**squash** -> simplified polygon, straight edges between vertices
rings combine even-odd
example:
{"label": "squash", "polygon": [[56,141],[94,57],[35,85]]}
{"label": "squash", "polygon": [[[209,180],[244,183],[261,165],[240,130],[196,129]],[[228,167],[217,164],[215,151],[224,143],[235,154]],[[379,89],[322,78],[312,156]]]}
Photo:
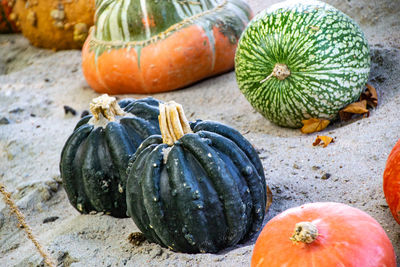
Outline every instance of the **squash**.
{"label": "squash", "polygon": [[9,33],[18,32],[18,27],[15,22],[15,15],[12,11],[14,4],[14,0],[0,0],[0,33]]}
{"label": "squash", "polygon": [[386,201],[395,220],[400,224],[400,175],[400,138],[393,148],[387,159],[386,165],[383,176],[383,189]]}
{"label": "squash", "polygon": [[366,213],[358,209],[340,203],[324,202],[322,203],[311,203],[289,209],[276,216],[267,223],[256,241],[251,261],[251,267],[279,267],[283,266],[290,267],[306,267],[317,266],[332,267],[336,266],[357,267],[375,267],[379,266],[396,267],[396,258],[393,247],[384,230],[376,220]]}
{"label": "squash", "polygon": [[250,8],[243,0],[175,0],[165,1],[143,0],[113,0],[109,1],[98,1],[95,24],[83,48],[82,57],[82,66],[84,75],[89,85],[97,92],[113,94],[134,93],[153,93],[172,90],[183,87],[210,76],[216,75],[231,70],[234,65],[234,55],[239,37],[252,15]]}
{"label": "squash", "polygon": [[115,98],[104,95],[93,100],[90,106],[92,114],[82,118],[65,144],[61,154],[60,169],[63,184],[71,204],[81,213],[90,213],[91,211],[104,212],[115,217],[126,217],[126,202],[125,195],[126,171],[130,157],[145,138],[151,135],[160,133],[157,118],[159,101],[152,98],[147,98],[139,100],[125,99],[117,103]]}
{"label": "squash", "polygon": [[95,0],[76,0],[72,1],[62,0],[53,1],[45,0],[16,0],[14,10],[23,35],[29,40],[32,45],[39,47],[57,50],[68,49],[80,49],[86,39],[90,27],[93,23],[95,8]]}
{"label": "squash", "polygon": [[266,187],[262,164],[256,152],[249,142],[237,131],[223,124],[210,121],[197,121],[189,126],[181,106],[173,101],[166,104],[160,104],[160,128],[162,135],[151,136],[144,141],[128,163],[127,200],[128,214],[134,221],[136,225],[149,241],[157,243],[172,250],[187,253],[214,253],[222,249],[247,240],[261,229],[266,207]]}
{"label": "squash", "polygon": [[260,13],[252,20],[241,36],[235,58],[235,65],[237,82],[241,91],[254,108],[272,122],[281,126],[296,128],[302,127],[302,120],[313,118],[332,120],[336,118],[341,109],[358,99],[368,79],[370,68],[370,50],[366,39],[361,29],[353,20],[343,13],[330,5],[317,1],[301,0],[303,1],[287,1],[274,5]]}

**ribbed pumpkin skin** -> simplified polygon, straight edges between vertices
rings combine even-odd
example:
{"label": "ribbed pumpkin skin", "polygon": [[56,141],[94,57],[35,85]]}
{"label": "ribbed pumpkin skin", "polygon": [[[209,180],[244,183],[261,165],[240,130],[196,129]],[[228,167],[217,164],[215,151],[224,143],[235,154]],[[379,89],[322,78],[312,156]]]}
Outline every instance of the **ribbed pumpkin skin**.
{"label": "ribbed pumpkin skin", "polygon": [[0,0],[0,33],[8,33],[17,32],[18,28],[14,21],[10,19],[10,15],[12,14],[13,2],[6,0]]}
{"label": "ribbed pumpkin skin", "polygon": [[82,59],[82,65],[84,76],[91,87],[98,92],[113,94],[130,93],[152,93],[172,90],[183,87],[210,76],[225,72],[232,69],[234,65],[234,55],[240,35],[252,15],[249,7],[243,0],[203,0],[185,1],[124,0],[120,1],[97,1],[96,23],[83,48]]}
{"label": "ribbed pumpkin skin", "polygon": [[383,190],[385,195],[386,201],[388,204],[391,212],[395,220],[400,224],[400,164],[400,139],[395,145],[392,150],[387,160],[385,170],[383,176]]}
{"label": "ribbed pumpkin skin", "polygon": [[89,122],[92,116],[86,116],[79,121],[74,131],[65,144],[61,154],[60,169],[63,185],[67,193],[70,202],[80,213],[90,213],[91,211],[104,212],[115,217],[126,217],[126,200],[125,195],[126,173],[129,159],[144,139],[151,135],[160,133],[158,122],[158,101],[150,98],[139,100],[124,99],[118,103],[124,111],[130,113],[117,121],[108,123],[105,127],[95,126]]}
{"label": "ribbed pumpkin skin", "polygon": [[[93,25],[95,9],[95,0],[80,0],[68,1],[64,0],[60,1],[48,0],[16,0],[14,11],[16,14],[23,35],[29,40],[32,45],[39,47],[57,50],[70,49],[81,49],[86,37],[88,33],[89,27]],[[59,21],[55,19],[57,11],[64,11],[64,18]],[[74,27],[78,24],[85,24],[86,31],[80,31]]]}
{"label": "ribbed pumpkin skin", "polygon": [[128,167],[127,194],[128,215],[131,216],[137,226],[147,239],[176,251],[188,253],[207,252],[216,252],[222,249],[246,240],[255,234],[260,229],[265,214],[266,200],[266,185],[262,166],[257,154],[249,142],[235,130],[225,125],[207,121],[191,124],[194,133],[186,134],[171,147],[168,156],[164,156],[165,151],[169,145],[163,144],[161,136],[152,136],[145,140],[131,159]]}
{"label": "ribbed pumpkin skin", "polygon": [[[393,247],[385,231],[376,220],[366,213],[358,209],[339,203],[324,202],[322,203],[312,203],[289,209],[276,216],[267,223],[257,239],[253,252],[251,263],[251,267],[313,267],[317,266],[330,267],[344,266],[349,267],[396,267],[396,258]],[[319,235],[316,240],[309,244],[295,243],[289,239],[293,235],[296,223],[305,222],[311,222],[317,226]]]}
{"label": "ribbed pumpkin skin", "polygon": [[[240,89],[253,107],[271,121],[281,126],[297,128],[302,126],[301,120],[312,118],[332,119],[336,117],[339,110],[357,100],[368,79],[370,68],[370,56],[369,47],[364,35],[359,26],[349,17],[333,7],[318,1],[287,1],[272,6],[259,14],[251,21],[240,39],[235,59],[235,65],[237,81]],[[291,75],[282,81],[274,77],[261,82],[271,74],[276,63],[286,64],[291,71]]]}

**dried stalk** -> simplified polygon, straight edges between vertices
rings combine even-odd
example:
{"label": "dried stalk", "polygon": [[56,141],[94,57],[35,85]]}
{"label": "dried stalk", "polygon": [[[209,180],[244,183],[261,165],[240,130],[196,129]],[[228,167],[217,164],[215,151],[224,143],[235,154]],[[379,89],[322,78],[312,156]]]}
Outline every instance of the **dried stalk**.
{"label": "dried stalk", "polygon": [[11,213],[15,214],[18,220],[18,221],[25,231],[28,237],[33,243],[42,257],[43,257],[45,264],[50,267],[56,267],[56,265],[53,260],[46,251],[37,240],[35,236],[34,236],[30,227],[26,222],[24,216],[17,206],[11,198],[11,194],[7,192],[4,185],[0,182],[0,193],[2,194],[6,204],[9,206]]}

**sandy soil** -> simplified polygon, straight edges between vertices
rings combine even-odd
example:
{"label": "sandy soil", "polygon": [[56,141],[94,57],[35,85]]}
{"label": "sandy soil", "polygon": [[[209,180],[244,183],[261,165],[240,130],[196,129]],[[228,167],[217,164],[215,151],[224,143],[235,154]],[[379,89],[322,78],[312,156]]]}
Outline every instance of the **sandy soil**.
{"label": "sandy soil", "polygon": [[[146,241],[139,246],[132,245],[127,240],[129,234],[138,230],[131,219],[116,219],[102,214],[90,215],[80,215],[70,206],[61,184],[58,166],[61,149],[83,111],[88,109],[88,102],[97,95],[87,85],[80,69],[80,51],[67,51],[55,52],[33,48],[21,35],[1,35],[0,40],[0,121],[9,123],[0,125],[0,180],[4,183],[23,212],[37,237],[61,266],[248,266],[255,240],[223,251],[215,255],[209,254],[192,255],[172,252]],[[190,119],[196,118],[217,120],[235,127],[250,140],[259,151],[265,170],[267,182],[273,192],[274,200],[264,223],[283,210],[308,202],[331,201],[346,203],[365,211],[381,223],[393,243],[397,255],[400,255],[400,229],[392,217],[385,201],[382,189],[382,177],[387,157],[396,141],[400,138],[400,121],[398,111],[400,99],[400,6],[397,1],[384,0],[332,0],[328,1],[357,20],[366,33],[370,42],[373,62],[370,83],[378,89],[380,103],[369,118],[330,126],[323,133],[336,138],[335,143],[325,148],[311,146],[317,134],[303,135],[298,131],[275,126],[254,111],[238,89],[233,72],[200,82],[185,89],[153,96],[165,101],[172,99],[183,104]],[[4,202],[0,200],[0,257],[2,266],[36,266],[42,264],[42,260],[22,230],[16,227],[18,221],[9,214]],[[257,12],[278,1],[249,0],[253,10]],[[64,113],[63,105],[72,107],[79,113],[75,116]],[[144,95],[129,95],[141,99]]]}

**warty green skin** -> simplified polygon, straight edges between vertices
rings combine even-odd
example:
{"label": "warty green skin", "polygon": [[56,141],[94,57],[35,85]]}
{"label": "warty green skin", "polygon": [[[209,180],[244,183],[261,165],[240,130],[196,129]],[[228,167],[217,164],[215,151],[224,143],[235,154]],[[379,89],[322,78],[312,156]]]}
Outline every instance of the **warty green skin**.
{"label": "warty green skin", "polygon": [[140,100],[124,99],[119,102],[120,107],[129,114],[114,122],[108,122],[105,127],[90,124],[91,115],[82,118],[77,124],[73,132],[65,144],[61,154],[60,167],[61,177],[70,202],[79,212],[86,214],[92,211],[107,213],[115,217],[126,217],[126,199],[125,195],[126,171],[129,159],[144,139],[153,134],[160,134],[158,123],[158,101],[150,98]]}
{"label": "warty green skin", "polygon": [[215,41],[213,32],[213,28],[217,27],[232,43],[236,43],[246,25],[252,16],[252,11],[245,1],[241,0],[131,0],[96,0],[96,8],[94,32],[92,40],[90,44],[90,49],[95,50],[96,58],[104,52],[111,49],[128,48],[135,49],[140,59],[140,52],[142,48],[148,45],[162,40],[181,29],[192,25],[196,25],[202,28],[208,39],[213,51],[215,51]]}
{"label": "warty green skin", "polygon": [[[272,6],[256,16],[250,23],[240,38],[235,58],[236,77],[240,89],[253,107],[271,121],[281,126],[297,128],[302,126],[301,120],[312,118],[318,118],[332,120],[337,116],[339,110],[358,99],[368,79],[370,68],[370,50],[366,39],[360,27],[348,16],[331,6],[318,1],[287,1]],[[265,81],[261,82],[271,74],[276,63],[286,64],[291,72],[290,76],[283,80],[272,77]]]}
{"label": "warty green skin", "polygon": [[[128,169],[127,192],[127,201],[128,213],[132,218],[137,226],[149,241],[158,243],[175,251],[190,253],[214,253],[225,248],[247,240],[260,230],[264,218],[266,205],[266,188],[264,175],[260,160],[251,145],[239,132],[227,126],[215,122],[205,121],[191,124],[194,133],[186,134],[170,147],[162,142],[161,136],[155,135],[146,139],[131,158]],[[219,133],[211,131],[219,128]],[[247,145],[246,149],[241,149],[243,145]]]}

